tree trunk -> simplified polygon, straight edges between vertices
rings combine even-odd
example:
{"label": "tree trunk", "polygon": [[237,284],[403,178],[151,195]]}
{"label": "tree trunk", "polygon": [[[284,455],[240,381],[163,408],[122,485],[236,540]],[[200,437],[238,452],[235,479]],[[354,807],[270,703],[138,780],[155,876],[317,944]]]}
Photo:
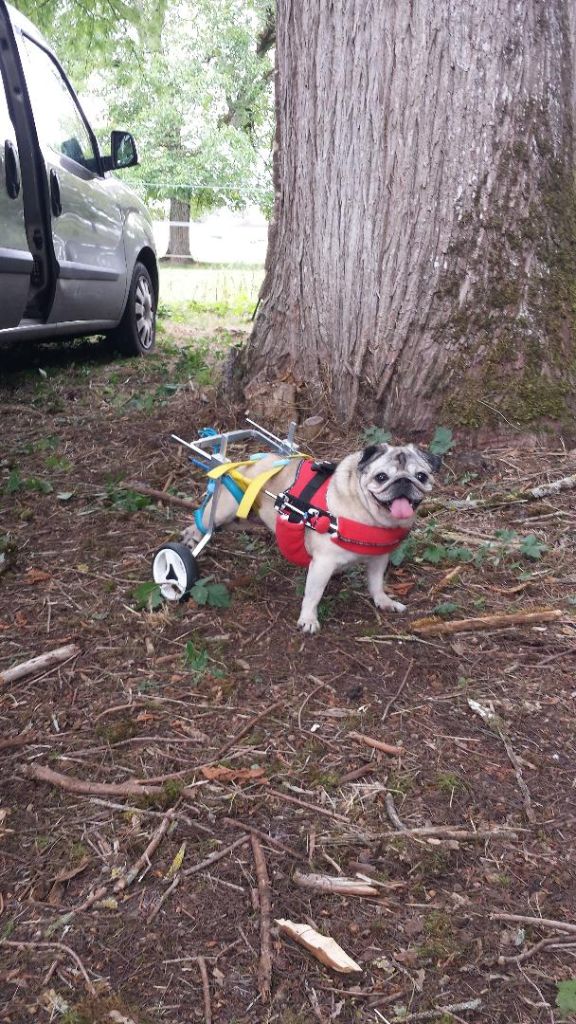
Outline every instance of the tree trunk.
{"label": "tree trunk", "polygon": [[417,434],[440,422],[469,427],[509,423],[526,426],[545,420],[567,423],[576,361],[576,194],[574,186],[575,13],[573,0],[367,0],[334,0],[330,4],[277,0],[277,31],[275,204],[259,310],[241,366],[244,379],[295,379],[302,413],[328,404],[347,423],[361,411],[364,422],[379,422],[399,432]]}
{"label": "tree trunk", "polygon": [[184,257],[191,262],[190,237],[190,200],[170,198],[170,221],[168,249],[166,254],[167,258],[174,257]]}

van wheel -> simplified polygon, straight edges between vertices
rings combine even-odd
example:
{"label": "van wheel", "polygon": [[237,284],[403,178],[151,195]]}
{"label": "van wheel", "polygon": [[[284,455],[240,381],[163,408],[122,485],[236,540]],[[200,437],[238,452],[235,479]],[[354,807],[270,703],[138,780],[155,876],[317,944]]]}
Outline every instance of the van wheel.
{"label": "van wheel", "polygon": [[156,336],[156,299],[154,285],[145,264],[136,262],[126,305],[120,324],[107,335],[116,348],[124,355],[147,355],[154,349]]}

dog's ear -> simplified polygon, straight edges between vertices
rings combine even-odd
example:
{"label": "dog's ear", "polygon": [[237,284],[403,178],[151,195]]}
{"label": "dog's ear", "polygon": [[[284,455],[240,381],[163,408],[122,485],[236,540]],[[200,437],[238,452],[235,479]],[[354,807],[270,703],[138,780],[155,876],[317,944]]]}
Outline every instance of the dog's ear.
{"label": "dog's ear", "polygon": [[382,453],[387,450],[388,445],[369,445],[363,450],[357,468],[362,469],[375,457],[377,453]]}
{"label": "dog's ear", "polygon": [[437,473],[442,465],[442,456],[434,454],[426,449],[418,448],[419,453],[429,465],[433,473]]}

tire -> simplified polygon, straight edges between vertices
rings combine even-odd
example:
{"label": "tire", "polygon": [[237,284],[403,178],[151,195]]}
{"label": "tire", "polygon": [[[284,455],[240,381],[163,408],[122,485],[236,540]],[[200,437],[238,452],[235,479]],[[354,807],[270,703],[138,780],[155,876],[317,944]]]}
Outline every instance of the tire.
{"label": "tire", "polygon": [[197,562],[187,545],[180,543],[168,543],[159,549],[154,556],[152,572],[154,581],[160,588],[162,595],[167,601],[174,602],[183,600],[189,592],[199,577],[199,571]]}
{"label": "tire", "polygon": [[120,323],[108,336],[116,348],[123,354],[129,356],[144,356],[152,352],[155,346],[156,334],[156,298],[155,289],[149,271],[143,263],[136,262],[126,304]]}

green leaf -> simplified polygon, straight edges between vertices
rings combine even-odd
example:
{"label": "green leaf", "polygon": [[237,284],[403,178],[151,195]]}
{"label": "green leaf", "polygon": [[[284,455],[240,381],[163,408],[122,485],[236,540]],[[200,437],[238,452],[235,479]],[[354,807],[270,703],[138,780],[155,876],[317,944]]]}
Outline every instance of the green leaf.
{"label": "green leaf", "polygon": [[495,531],[495,535],[502,543],[507,544],[515,540],[518,536],[516,531],[508,529],[501,529]]}
{"label": "green leaf", "polygon": [[199,673],[204,671],[208,664],[209,659],[208,654],[206,649],[195,645],[194,641],[188,641],[185,650],[185,663],[188,668],[195,672]]}
{"label": "green leaf", "polygon": [[557,983],[556,1005],[563,1013],[572,1015],[576,1013],[576,979],[562,981]]}
{"label": "green leaf", "polygon": [[548,550],[547,545],[539,541],[535,535],[529,535],[524,538],[520,547],[521,554],[531,559],[536,560],[540,558],[544,552]]}
{"label": "green leaf", "polygon": [[443,616],[447,616],[457,611],[459,607],[457,603],[451,602],[442,602],[432,609],[433,614]]}
{"label": "green leaf", "polygon": [[455,445],[452,432],[449,428],[440,426],[436,430],[429,447],[429,451],[433,454],[438,455],[443,455],[450,451]]}
{"label": "green leaf", "polygon": [[150,581],[141,584],[133,591],[132,596],[137,608],[151,611],[155,610],[163,605],[163,599],[159,585]]}
{"label": "green leaf", "polygon": [[400,566],[405,559],[410,555],[413,549],[413,543],[411,544],[411,538],[408,537],[398,545],[398,546],[392,553],[390,557],[390,563],[394,566]]}
{"label": "green leaf", "polygon": [[206,580],[199,580],[190,591],[192,597],[197,604],[224,608],[229,606],[231,602],[231,596],[225,584],[211,583]]}
{"label": "green leaf", "polygon": [[474,552],[469,548],[462,546],[454,546],[447,549],[447,556],[451,561],[458,562],[472,562],[474,559]]}
{"label": "green leaf", "polygon": [[6,484],[4,488],[6,494],[16,493],[23,485],[22,478],[18,469],[14,468],[10,473]]}
{"label": "green leaf", "polygon": [[364,445],[374,445],[390,443],[392,439],[391,433],[387,430],[373,425],[363,431],[362,440]]}
{"label": "green leaf", "polygon": [[36,477],[32,477],[24,481],[25,485],[28,490],[32,490],[47,494],[53,492],[53,485],[48,481]]}
{"label": "green leaf", "polygon": [[433,564],[437,564],[442,560],[446,558],[448,554],[446,546],[433,544],[425,549],[422,555],[423,559]]}

